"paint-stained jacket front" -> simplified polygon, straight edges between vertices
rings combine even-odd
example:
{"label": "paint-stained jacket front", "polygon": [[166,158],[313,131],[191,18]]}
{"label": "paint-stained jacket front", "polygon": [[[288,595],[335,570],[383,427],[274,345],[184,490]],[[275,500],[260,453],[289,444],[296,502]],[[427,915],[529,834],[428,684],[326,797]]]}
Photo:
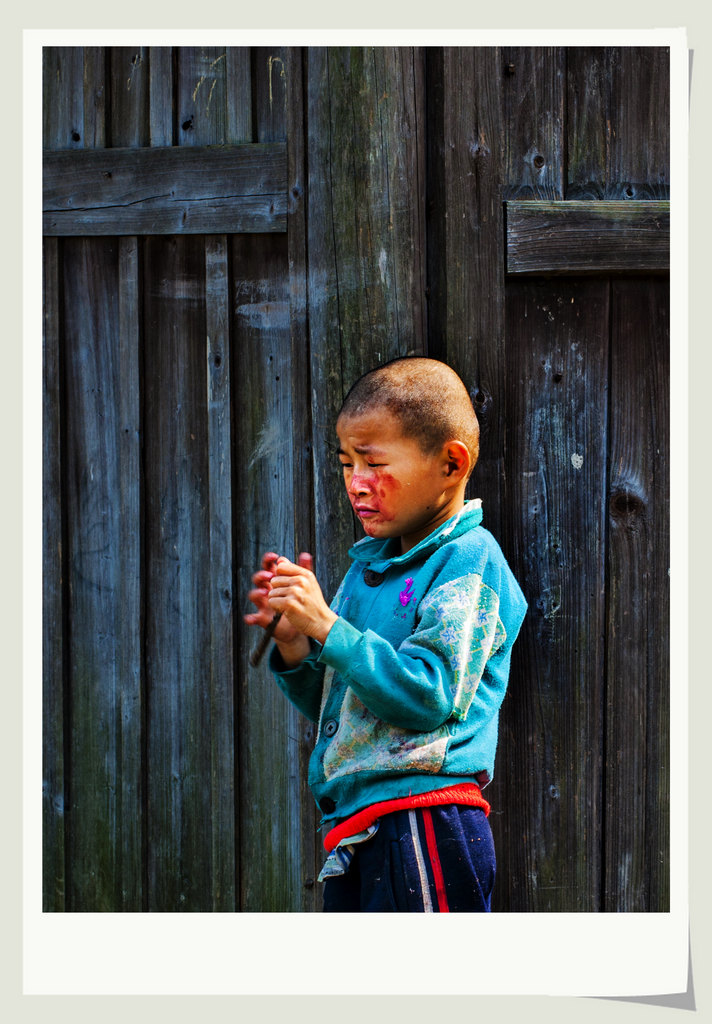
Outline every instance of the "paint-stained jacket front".
{"label": "paint-stained jacket front", "polygon": [[461,512],[404,554],[398,554],[397,541],[364,538],[349,551],[353,562],[330,606],[339,616],[322,647],[313,641],[311,655],[293,669],[286,669],[275,647],[269,662],[285,695],[310,719],[319,723],[316,745],[310,759],[309,783],[326,823],[342,819],[373,803],[467,782],[487,783],[493,776],[500,708],[507,685],[512,647],[526,613],[526,601],[495,539],[482,525],[480,501],[470,501]]}

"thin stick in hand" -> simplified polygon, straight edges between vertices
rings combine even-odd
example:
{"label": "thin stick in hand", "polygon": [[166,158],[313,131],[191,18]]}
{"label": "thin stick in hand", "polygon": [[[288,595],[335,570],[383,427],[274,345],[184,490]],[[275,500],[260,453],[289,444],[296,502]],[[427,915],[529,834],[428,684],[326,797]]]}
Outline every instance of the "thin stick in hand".
{"label": "thin stick in hand", "polygon": [[275,613],[270,623],[264,630],[262,637],[250,654],[249,660],[252,667],[257,667],[265,653],[272,639],[275,630],[281,618],[282,613]]}

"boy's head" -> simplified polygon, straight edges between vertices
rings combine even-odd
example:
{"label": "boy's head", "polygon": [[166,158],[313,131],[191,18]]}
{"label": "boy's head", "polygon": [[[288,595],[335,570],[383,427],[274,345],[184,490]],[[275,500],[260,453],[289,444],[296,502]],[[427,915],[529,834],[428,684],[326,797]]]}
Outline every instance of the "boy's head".
{"label": "boy's head", "polygon": [[469,394],[459,376],[447,365],[437,360],[423,357],[403,357],[391,361],[364,374],[352,387],[345,397],[338,419],[352,417],[381,408],[389,411],[399,421],[404,435],[417,441],[425,454],[437,453],[448,440],[458,439],[465,444],[470,454],[469,473],[473,470],[479,456],[479,426]]}
{"label": "boy's head", "polygon": [[479,430],[471,401],[459,377],[445,364],[424,357],[401,358],[372,370],[357,381],[345,399],[336,426],[340,442],[339,454],[349,499],[366,533],[372,537],[399,538],[404,552],[463,508],[465,485],[477,459]]}

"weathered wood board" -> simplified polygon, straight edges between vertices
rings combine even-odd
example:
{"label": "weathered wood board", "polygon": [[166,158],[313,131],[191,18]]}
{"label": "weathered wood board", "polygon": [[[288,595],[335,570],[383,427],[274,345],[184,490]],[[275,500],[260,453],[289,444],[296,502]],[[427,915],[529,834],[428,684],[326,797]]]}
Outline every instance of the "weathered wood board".
{"label": "weathered wood board", "polygon": [[502,463],[506,409],[503,403],[505,368],[504,348],[503,259],[502,177],[504,172],[502,75],[499,50],[448,49],[428,55],[428,123],[432,126],[429,134],[428,269],[429,354],[447,362],[459,373],[470,393],[480,424],[480,457],[471,480],[469,494],[482,498],[488,527],[499,534],[504,497]]}
{"label": "weathered wood board", "polygon": [[59,276],[59,241],[53,240],[46,243],[43,255],[43,473],[42,496],[43,530],[43,674],[42,697],[43,734],[43,798],[42,821],[43,843],[43,909],[48,912],[65,910],[65,792],[64,691],[64,655],[66,650],[64,589],[66,549],[63,534],[62,468],[61,449],[63,434],[61,423],[63,407],[59,314],[61,290]]}
{"label": "weathered wood board", "polygon": [[[336,450],[335,422],[344,396],[356,379],[374,366],[396,356],[425,351],[424,242],[424,140],[417,130],[423,102],[422,59],[417,51],[353,48],[334,49],[310,48],[308,54],[307,162],[309,170],[308,275],[315,495],[317,558],[327,594],[332,596],[347,565],[346,552],[355,538],[352,514],[345,495]],[[353,91],[353,81],[360,82],[357,103]]]}
{"label": "weathered wood board", "polygon": [[603,201],[598,202],[574,201],[547,202],[531,201],[506,203],[507,274],[552,274],[668,272],[670,263],[670,214],[668,201],[655,202]]}
{"label": "weathered wood board", "polygon": [[63,243],[65,430],[62,452],[65,481],[67,612],[69,623],[67,661],[68,685],[65,695],[68,717],[67,854],[71,869],[67,881],[67,909],[121,910],[136,907],[141,883],[142,787],[140,744],[142,710],[140,688],[139,533],[135,530],[138,498],[138,409],[136,333],[130,331],[125,312],[127,262],[114,239],[79,239]]}
{"label": "weathered wood board", "polygon": [[617,412],[611,423],[608,504],[607,623],[605,789],[605,911],[669,911],[670,688],[671,682],[669,632],[669,517],[670,497],[669,402],[669,284],[663,280],[615,281],[612,288],[611,405]]}
{"label": "weathered wood board", "polygon": [[[547,281],[513,282],[507,286],[507,353],[517,371],[507,380],[509,421],[507,470],[510,500],[518,512],[518,523],[511,537],[512,559],[531,602],[505,707],[498,764],[503,768],[494,817],[509,831],[509,842],[500,842],[500,908],[558,911],[598,906],[600,891],[600,853],[596,831],[601,812],[600,797],[605,615],[605,507],[608,412],[605,401],[608,359],[608,281],[566,279],[553,286]],[[527,825],[512,842],[511,828],[525,821]]]}
{"label": "weathered wood board", "polygon": [[286,147],[282,143],[220,147],[191,147],[186,153],[179,147],[48,152],[44,160],[44,201],[43,230],[45,235],[73,236],[189,233],[194,234],[286,231]]}

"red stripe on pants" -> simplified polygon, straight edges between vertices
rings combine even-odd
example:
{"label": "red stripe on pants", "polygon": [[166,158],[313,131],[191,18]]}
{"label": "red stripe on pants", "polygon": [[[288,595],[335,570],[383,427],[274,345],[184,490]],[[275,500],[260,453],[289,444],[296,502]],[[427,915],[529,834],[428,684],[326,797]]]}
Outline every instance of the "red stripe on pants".
{"label": "red stripe on pants", "polygon": [[428,852],[432,865],[438,904],[438,913],[449,912],[445,888],[445,883],[436,842],[431,810],[427,808],[423,808],[423,818]]}

